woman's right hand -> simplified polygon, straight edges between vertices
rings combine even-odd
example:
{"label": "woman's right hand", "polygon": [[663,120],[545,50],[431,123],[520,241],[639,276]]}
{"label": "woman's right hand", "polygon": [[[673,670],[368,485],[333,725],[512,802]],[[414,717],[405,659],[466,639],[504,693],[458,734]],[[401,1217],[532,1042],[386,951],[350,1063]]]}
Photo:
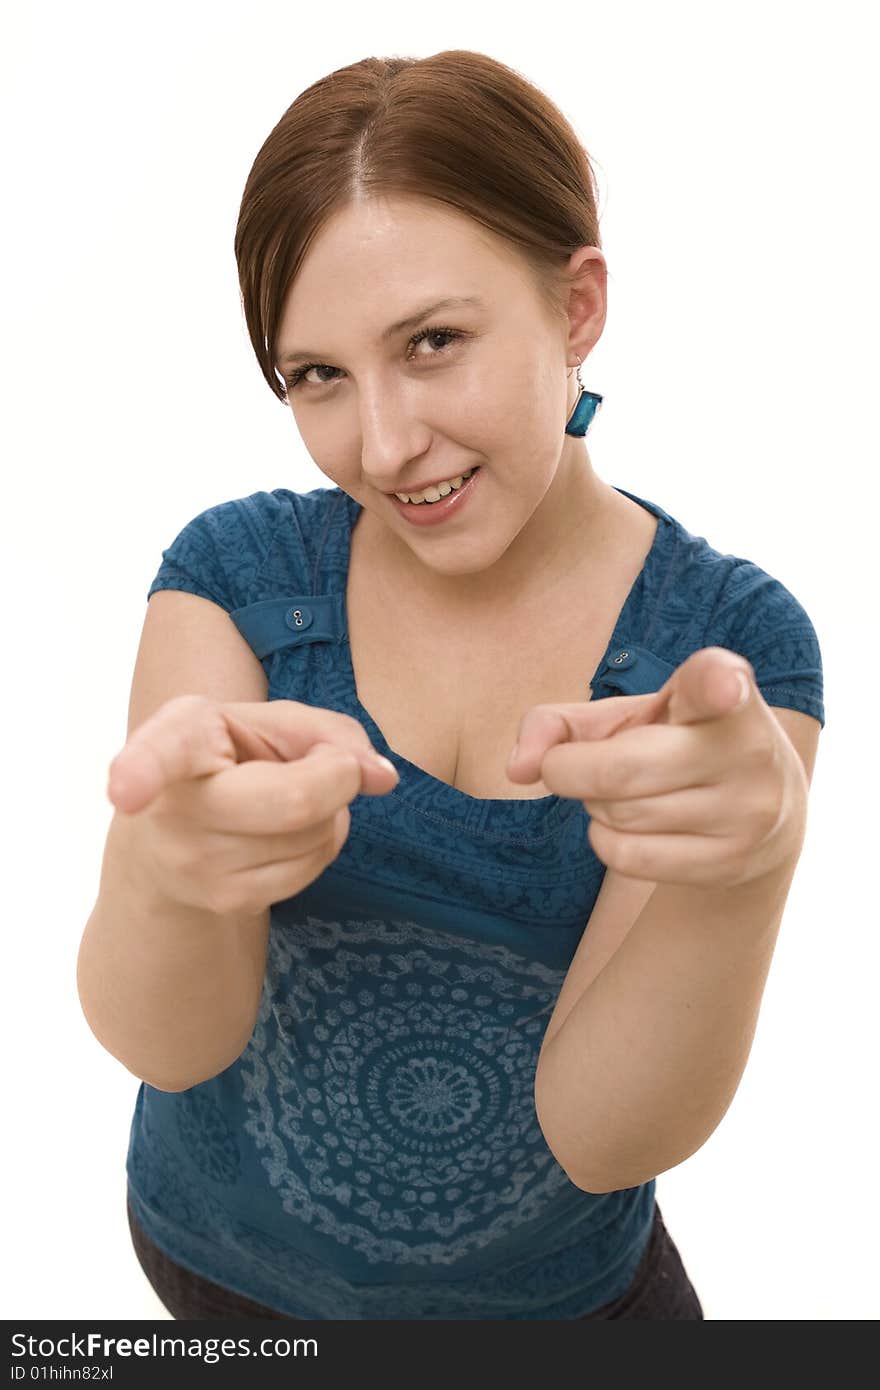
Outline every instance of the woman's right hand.
{"label": "woman's right hand", "polygon": [[357,794],[384,794],[396,786],[397,770],[379,762],[364,728],[349,715],[289,700],[221,703],[197,694],[173,697],[134,730],[111,764],[107,796],[125,819],[129,846],[138,870],[163,897],[223,916],[258,913],[306,888],[337,857],[350,831],[349,804]]}

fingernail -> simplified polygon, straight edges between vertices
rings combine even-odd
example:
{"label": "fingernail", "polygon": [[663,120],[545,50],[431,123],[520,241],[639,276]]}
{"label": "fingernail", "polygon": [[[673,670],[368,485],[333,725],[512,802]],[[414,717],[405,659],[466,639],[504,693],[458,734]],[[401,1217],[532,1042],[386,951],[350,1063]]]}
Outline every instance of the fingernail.
{"label": "fingernail", "polygon": [[744,672],[741,671],[737,673],[737,680],[741,690],[741,694],[734,708],[738,709],[746,702],[749,696],[751,687],[749,682]]}
{"label": "fingernail", "polygon": [[370,761],[375,765],[393,773],[396,776],[398,776],[397,769],[391,761],[378,753],[371,751],[369,754]]}

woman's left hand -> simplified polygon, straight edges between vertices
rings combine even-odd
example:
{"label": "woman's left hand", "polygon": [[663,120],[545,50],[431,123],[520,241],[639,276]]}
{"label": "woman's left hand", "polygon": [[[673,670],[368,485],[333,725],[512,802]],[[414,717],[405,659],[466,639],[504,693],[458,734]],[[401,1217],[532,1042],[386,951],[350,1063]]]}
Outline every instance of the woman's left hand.
{"label": "woman's left hand", "polygon": [[[719,646],[692,652],[658,692],[573,703],[534,705],[520,722],[517,756],[506,765],[509,779],[520,784],[543,780],[550,793],[581,800],[590,817],[588,837],[596,855],[607,867],[634,878],[692,886],[730,887],[761,877],[800,851],[806,826],[808,783],[799,755],[755,684],[753,667],[740,655]],[[738,672],[746,677],[749,692],[740,706]]]}

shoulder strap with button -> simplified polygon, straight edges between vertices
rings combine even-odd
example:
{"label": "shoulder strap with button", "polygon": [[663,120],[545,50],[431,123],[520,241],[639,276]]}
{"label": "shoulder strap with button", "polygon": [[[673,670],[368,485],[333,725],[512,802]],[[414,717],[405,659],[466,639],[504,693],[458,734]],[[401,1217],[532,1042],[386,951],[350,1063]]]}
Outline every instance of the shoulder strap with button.
{"label": "shoulder strap with button", "polygon": [[230,617],[258,658],[262,659],[277,650],[290,646],[323,641],[333,642],[342,641],[344,634],[343,597],[342,593],[325,596],[303,596],[289,595],[281,598],[261,601],[230,612]]}
{"label": "shoulder strap with button", "polygon": [[594,676],[591,688],[595,699],[618,695],[634,695],[651,693],[660,689],[676,669],[676,665],[658,656],[648,648],[631,643],[619,642],[608,649]]}

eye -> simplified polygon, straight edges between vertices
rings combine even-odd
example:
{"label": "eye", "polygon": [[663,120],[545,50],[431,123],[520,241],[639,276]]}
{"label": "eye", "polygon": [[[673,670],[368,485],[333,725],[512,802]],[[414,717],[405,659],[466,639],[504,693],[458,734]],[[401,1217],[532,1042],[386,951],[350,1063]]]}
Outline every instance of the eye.
{"label": "eye", "polygon": [[[462,331],[440,326],[432,326],[421,330],[409,340],[408,348],[413,348],[426,338],[448,338],[450,342],[429,353],[419,355],[433,358],[449,351],[451,346],[466,336]],[[312,382],[304,381],[306,374],[313,370],[332,372],[338,372],[338,369],[317,363],[303,365],[284,381],[289,391],[295,389],[301,382],[310,389],[315,389],[332,384],[333,378],[328,378],[322,381]]]}

